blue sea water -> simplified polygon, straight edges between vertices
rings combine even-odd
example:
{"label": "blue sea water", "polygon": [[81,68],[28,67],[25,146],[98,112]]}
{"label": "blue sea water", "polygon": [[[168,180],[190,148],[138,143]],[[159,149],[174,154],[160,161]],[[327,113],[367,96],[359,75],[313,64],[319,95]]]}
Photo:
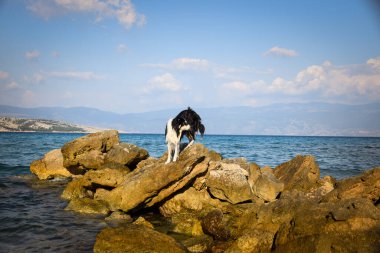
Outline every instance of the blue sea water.
{"label": "blue sea water", "polygon": [[[85,216],[64,210],[67,203],[59,197],[66,182],[56,181],[38,181],[29,173],[29,166],[32,161],[40,158],[47,152],[55,148],[59,148],[65,143],[79,137],[84,134],[10,133],[0,133],[0,252],[91,252],[97,234],[106,224],[103,219],[96,216]],[[245,157],[249,162],[254,162],[261,166],[268,165],[273,168],[278,165],[293,158],[298,154],[315,156],[321,171],[321,176],[331,175],[338,179],[358,175],[365,170],[380,166],[380,138],[360,137],[305,137],[283,136],[243,136],[207,135],[202,139],[198,138],[208,149],[218,151],[224,158]],[[121,141],[135,144],[148,150],[151,156],[160,157],[166,150],[163,135],[156,134],[120,134]]]}

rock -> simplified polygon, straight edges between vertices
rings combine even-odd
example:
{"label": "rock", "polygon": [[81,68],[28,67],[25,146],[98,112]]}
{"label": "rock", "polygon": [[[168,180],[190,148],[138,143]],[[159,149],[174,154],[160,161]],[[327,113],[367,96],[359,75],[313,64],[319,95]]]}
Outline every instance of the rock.
{"label": "rock", "polygon": [[145,219],[145,218],[141,216],[137,218],[137,219],[132,223],[136,225],[141,225],[151,229],[154,229],[154,225]]}
{"label": "rock", "polygon": [[260,166],[255,163],[251,163],[248,171],[249,176],[248,177],[248,182],[252,190],[256,181],[259,177],[261,175]]}
{"label": "rock", "polygon": [[92,169],[97,169],[101,168],[104,163],[105,153],[109,151],[112,146],[119,143],[119,136],[117,130],[106,130],[108,131],[99,132],[87,135],[76,139],[63,145],[61,149],[63,157],[63,164],[68,170],[74,174],[84,174],[87,170]]}
{"label": "rock", "polygon": [[248,163],[246,158],[242,157],[237,157],[239,158],[231,158],[223,159],[222,162],[228,164],[236,164],[240,166],[240,167],[244,169],[248,172],[249,172],[250,168],[250,164]]}
{"label": "rock", "polygon": [[92,195],[99,189],[106,189],[110,190],[120,185],[124,182],[129,171],[125,169],[115,169],[105,168],[107,169],[89,171],[83,176],[79,178],[75,179],[67,185],[62,194],[61,197],[68,200],[76,198],[80,198],[89,197],[89,191],[91,191]]}
{"label": "rock", "polygon": [[244,202],[252,199],[253,197],[250,186],[247,179],[249,173],[236,164],[227,164],[222,162],[218,162],[213,164],[213,168],[210,168],[206,178],[206,184],[211,194],[218,199],[225,200],[233,204]]}
{"label": "rock", "polygon": [[206,235],[201,236],[193,237],[192,237],[182,241],[182,244],[186,247],[189,252],[195,253],[199,253],[210,252],[211,244],[212,246],[213,241],[211,237]]}
{"label": "rock", "polygon": [[319,185],[315,188],[312,188],[307,194],[308,197],[315,198],[320,198],[324,196],[333,190],[334,190],[336,182],[336,179],[330,176],[326,176],[319,180],[318,179],[317,185]]}
{"label": "rock", "polygon": [[199,191],[192,187],[183,192],[177,194],[163,203],[159,209],[161,214],[167,217],[173,216],[174,214],[183,213],[196,212],[200,213],[209,211],[215,208],[221,208],[222,206],[221,202],[216,199],[211,198],[206,189],[203,189]]}
{"label": "rock", "polygon": [[338,181],[334,190],[332,191],[324,197],[323,202],[332,201],[348,199],[353,198],[365,198],[369,200],[378,205],[380,201],[380,167],[370,170],[366,171],[362,174],[358,176]]}
{"label": "rock", "polygon": [[336,250],[339,252],[375,252],[378,250],[380,234],[380,210],[375,207],[372,202],[366,199],[349,199],[336,202],[324,203],[310,202],[313,204],[305,205],[300,204],[295,208],[294,215],[288,223],[282,223],[278,230],[276,238],[274,242],[274,248],[279,252],[328,252]]}
{"label": "rock", "polygon": [[77,178],[72,181],[68,183],[66,187],[63,191],[61,195],[61,198],[68,200],[79,198],[83,198],[88,197],[87,191],[88,190],[83,187],[83,183],[82,178]]}
{"label": "rock", "polygon": [[285,184],[284,186],[284,190],[288,190],[295,189],[303,191],[307,191],[313,187],[315,187],[319,178],[320,174],[319,165],[315,162],[315,158],[312,156],[305,156],[297,155],[295,158],[278,166],[274,170],[274,175]]}
{"label": "rock", "polygon": [[144,253],[148,252],[155,253],[179,253],[186,252],[186,249],[171,237],[141,225],[131,224],[114,228],[105,228],[97,235],[94,250],[95,253],[112,252],[125,252]]}
{"label": "rock", "polygon": [[79,213],[86,214],[96,214],[107,215],[110,211],[106,202],[103,201],[86,198],[81,198],[83,199],[72,199],[69,203],[69,205],[64,209],[67,210],[74,211]]}
{"label": "rock", "polygon": [[149,156],[148,151],[142,148],[140,148],[135,145],[127,143],[121,143],[119,144],[113,145],[111,148],[107,153],[105,157],[105,162],[108,163],[114,163],[119,164],[128,168],[132,169],[136,168],[137,164],[142,161],[148,158]]}
{"label": "rock", "polygon": [[230,235],[230,231],[227,228],[225,223],[223,219],[223,215],[222,211],[218,209],[214,209],[214,210],[210,212],[204,217],[203,217],[201,222],[202,228],[205,234],[211,235],[215,240],[221,240],[223,241],[229,239]]}
{"label": "rock", "polygon": [[192,179],[198,175],[203,173],[207,170],[209,159],[207,158],[208,150],[201,144],[195,144],[181,152],[178,162],[166,164],[160,162],[151,164],[130,173],[126,176],[125,183],[109,192],[108,196],[104,196],[105,200],[110,204],[112,210],[122,210],[127,212],[138,207],[150,207],[159,202],[167,198],[190,183]]}
{"label": "rock", "polygon": [[196,214],[192,213],[179,213],[171,217],[171,221],[174,226],[173,232],[190,235],[191,236],[200,236],[204,235],[202,228],[201,222],[198,218]]}
{"label": "rock", "polygon": [[271,252],[272,242],[273,244],[274,235],[271,233],[264,230],[251,230],[244,234],[236,240],[234,242],[229,248],[225,250],[225,253],[232,253],[237,252],[241,253],[264,252]]}
{"label": "rock", "polygon": [[114,223],[117,222],[124,222],[129,223],[133,222],[133,218],[129,215],[121,211],[116,211],[114,212],[113,212],[108,216],[105,219],[105,221]]}
{"label": "rock", "polygon": [[[323,203],[314,198],[308,198],[306,193],[295,190],[284,192],[278,200],[265,205],[257,206],[247,210],[239,217],[236,218],[235,223],[231,226],[235,228],[234,235],[238,238],[244,238],[248,240],[254,234],[265,234],[266,242],[262,249],[264,252],[268,245],[272,245],[270,248],[276,252],[329,252],[333,249],[340,249],[340,252],[360,252],[362,248],[364,252],[376,252],[376,247],[378,247],[378,239],[380,235],[380,210],[370,200],[363,198],[349,199]],[[241,242],[235,241],[231,247],[235,248],[246,248]],[[260,252],[260,250],[254,250],[251,252]],[[268,239],[273,238],[272,242]]]}
{"label": "rock", "polygon": [[43,158],[38,160],[33,161],[30,166],[30,171],[37,176],[40,180],[51,179],[57,177],[70,177],[73,175],[64,167],[63,166],[63,157],[60,149],[55,149],[45,154]]}
{"label": "rock", "polygon": [[265,201],[270,202],[275,200],[279,193],[283,191],[284,187],[284,183],[280,182],[272,173],[264,172],[258,178],[255,183],[253,187],[254,194]]}

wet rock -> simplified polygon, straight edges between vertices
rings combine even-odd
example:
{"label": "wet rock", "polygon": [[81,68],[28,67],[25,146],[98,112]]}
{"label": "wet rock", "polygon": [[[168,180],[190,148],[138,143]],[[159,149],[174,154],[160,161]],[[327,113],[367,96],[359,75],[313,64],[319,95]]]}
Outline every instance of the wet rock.
{"label": "wet rock", "polygon": [[201,221],[199,220],[197,215],[193,213],[179,213],[171,217],[171,221],[174,226],[173,231],[173,232],[190,235],[191,236],[200,236],[204,235],[202,228]]}
{"label": "wet rock", "polygon": [[236,164],[228,164],[221,162],[216,162],[218,163],[213,163],[212,168],[210,168],[206,178],[206,184],[211,194],[218,199],[225,200],[233,204],[244,202],[252,199],[253,197],[250,186],[247,179],[248,177],[248,172]]}
{"label": "wet rock", "polygon": [[63,145],[61,150],[63,157],[63,164],[71,173],[76,174],[84,174],[87,170],[92,169],[97,169],[101,168],[104,163],[105,155],[106,152],[110,151],[112,146],[119,143],[119,136],[117,130],[106,130],[108,131],[99,132],[87,135],[76,139]]}
{"label": "wet rock", "polygon": [[104,196],[105,200],[110,204],[112,210],[119,210],[128,211],[138,207],[149,207],[167,198],[190,183],[193,178],[207,170],[209,160],[207,157],[208,150],[201,144],[195,144],[181,152],[178,162],[168,164],[160,163],[153,163],[130,173],[126,176],[125,183],[109,192],[108,196]]}
{"label": "wet rock", "polygon": [[275,236],[271,233],[264,230],[251,230],[246,233],[245,233],[240,237],[235,240],[229,248],[225,250],[225,253],[232,253],[237,252],[242,253],[265,252],[271,252],[272,245],[274,237]]}
{"label": "wet rock", "polygon": [[187,248],[187,250],[190,252],[195,253],[199,253],[210,252],[211,247],[213,242],[213,240],[211,237],[206,235],[201,235],[203,236],[192,237],[180,242]]}
{"label": "wet rock", "polygon": [[73,211],[84,214],[96,214],[107,215],[110,211],[106,202],[87,198],[83,198],[81,199],[72,199],[69,203],[65,210]]}
{"label": "wet rock", "polygon": [[221,210],[217,209],[215,209],[207,214],[205,217],[203,217],[201,222],[202,228],[205,234],[211,235],[215,240],[219,240],[224,241],[230,238],[230,232],[227,228],[224,220],[223,219],[223,214]]}
{"label": "wet rock", "polygon": [[120,166],[125,166],[128,168],[132,169],[136,168],[137,164],[142,161],[148,158],[149,156],[148,151],[135,145],[127,143],[121,143],[119,144],[113,145],[109,151],[107,153],[105,157],[105,162],[108,163],[114,163],[122,165]]}
{"label": "wet rock", "polygon": [[300,190],[306,192],[310,189],[316,186],[318,180],[320,176],[320,172],[318,164],[315,162],[315,158],[312,156],[305,156],[297,155],[295,158],[278,166],[274,170],[274,175],[280,180],[284,183],[284,190],[288,190],[295,189]]}
{"label": "wet rock", "polygon": [[145,218],[141,216],[137,218],[137,219],[132,223],[136,225],[141,225],[151,229],[154,229],[154,225],[145,219]]}
{"label": "wet rock", "polygon": [[43,158],[38,160],[33,161],[30,166],[30,171],[37,176],[40,180],[51,179],[57,177],[70,177],[73,175],[64,167],[63,166],[63,157],[60,149],[55,149],[45,154]]}
{"label": "wet rock", "polygon": [[108,252],[127,252],[144,253],[148,252],[155,253],[165,253],[169,252],[174,253],[179,253],[186,252],[186,249],[171,237],[141,225],[132,224],[113,228],[105,228],[97,235],[94,250],[95,253]]}
{"label": "wet rock", "polygon": [[105,219],[105,221],[113,223],[119,223],[124,222],[129,223],[133,222],[133,218],[129,215],[128,214],[121,211],[117,211],[113,212],[108,216]]}

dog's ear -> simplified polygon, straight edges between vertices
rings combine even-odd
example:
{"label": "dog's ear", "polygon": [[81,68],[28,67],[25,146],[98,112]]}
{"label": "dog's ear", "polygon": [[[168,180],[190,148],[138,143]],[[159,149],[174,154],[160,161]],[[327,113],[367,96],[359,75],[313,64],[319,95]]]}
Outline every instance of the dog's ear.
{"label": "dog's ear", "polygon": [[199,125],[199,130],[202,137],[203,137],[205,130],[205,128],[203,124],[201,122]]}
{"label": "dog's ear", "polygon": [[188,124],[187,120],[185,118],[181,117],[179,117],[178,119],[177,117],[177,122],[176,122],[179,126],[183,126]]}

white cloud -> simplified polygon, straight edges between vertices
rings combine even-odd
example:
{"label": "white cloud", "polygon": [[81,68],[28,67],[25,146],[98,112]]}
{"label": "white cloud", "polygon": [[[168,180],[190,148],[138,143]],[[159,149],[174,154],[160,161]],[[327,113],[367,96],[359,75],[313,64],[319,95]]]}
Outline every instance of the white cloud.
{"label": "white cloud", "polygon": [[0,71],[0,79],[7,79],[9,77],[9,73],[4,71]]}
{"label": "white cloud", "polygon": [[25,53],[25,57],[29,60],[37,59],[40,55],[40,52],[36,50],[31,50],[33,51],[28,51]]}
{"label": "white cloud", "polygon": [[190,69],[205,70],[205,69],[209,68],[210,64],[207,60],[203,59],[187,58],[178,58],[174,60],[173,60],[171,64],[174,68],[181,69]]}
{"label": "white cloud", "polygon": [[380,70],[380,58],[375,58],[377,59],[372,58],[368,60],[367,63],[369,65],[376,69]]}
{"label": "white cloud", "polygon": [[212,64],[207,60],[203,59],[193,58],[189,58],[183,57],[185,58],[178,58],[171,61],[170,63],[166,64],[144,64],[140,65],[143,67],[158,68],[164,69],[179,70],[206,70],[210,68]]}
{"label": "white cloud", "polygon": [[141,25],[145,24],[146,20],[145,16],[136,12],[131,0],[85,0],[81,1],[75,0],[30,0],[27,9],[39,16],[46,19],[59,15],[63,15],[69,13],[90,13],[96,15],[95,21],[98,22],[107,17],[114,18],[123,26],[126,28],[130,28],[134,25]]}
{"label": "white cloud", "polygon": [[123,53],[127,50],[127,46],[126,45],[121,43],[121,44],[118,45],[117,50],[119,53]]}
{"label": "white cloud", "polygon": [[46,75],[46,77],[59,78],[65,79],[82,80],[100,80],[106,78],[102,75],[100,75],[90,71],[86,71],[82,72],[78,71],[70,71],[62,72],[58,71],[54,71],[52,72],[48,72],[44,75]]}
{"label": "white cloud", "polygon": [[18,83],[16,81],[12,81],[8,83],[5,85],[5,88],[8,90],[16,89],[20,87]]}
{"label": "white cloud", "polygon": [[317,99],[322,99],[337,97],[345,98],[349,99],[380,100],[380,70],[379,66],[380,61],[377,59],[369,59],[366,63],[354,65],[336,66],[327,61],[320,65],[312,65],[302,70],[296,75],[294,79],[288,80],[281,77],[276,78],[269,83],[261,80],[252,82],[246,82],[236,81],[223,84],[222,87],[225,93],[235,93],[251,96],[263,94],[272,94],[274,93],[286,95],[299,96],[307,94],[312,94]]}
{"label": "white cloud", "polygon": [[273,47],[263,54],[266,56],[271,56],[288,57],[294,57],[298,55],[298,54],[295,50],[283,48],[276,46],[274,47]]}
{"label": "white cloud", "polygon": [[148,93],[154,90],[172,91],[173,92],[179,91],[183,89],[181,82],[176,79],[173,75],[169,73],[166,73],[162,75],[155,76],[149,80],[149,84],[147,86],[143,87],[143,92]]}

